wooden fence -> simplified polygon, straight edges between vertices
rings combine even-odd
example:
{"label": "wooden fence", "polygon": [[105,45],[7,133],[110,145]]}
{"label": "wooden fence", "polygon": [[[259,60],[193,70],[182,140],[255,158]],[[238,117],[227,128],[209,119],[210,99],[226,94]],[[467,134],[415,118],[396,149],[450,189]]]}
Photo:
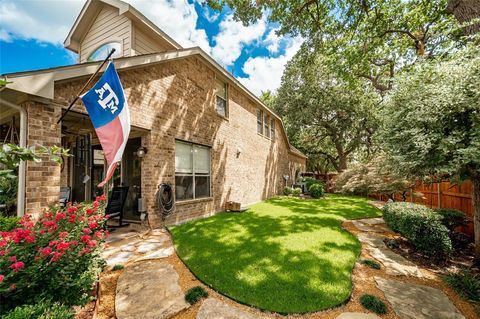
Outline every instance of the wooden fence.
{"label": "wooden fence", "polygon": [[[465,213],[469,222],[467,226],[463,227],[462,231],[472,236],[474,232],[473,227],[473,212],[472,189],[472,185],[470,181],[466,181],[460,184],[453,184],[447,181],[439,183],[424,184],[419,182],[414,189],[413,196],[409,193],[407,197],[407,201],[425,205],[434,208],[450,208],[459,210]],[[372,196],[375,198],[382,200],[388,200],[387,196]],[[399,201],[403,200],[401,194],[396,194],[394,199]]]}

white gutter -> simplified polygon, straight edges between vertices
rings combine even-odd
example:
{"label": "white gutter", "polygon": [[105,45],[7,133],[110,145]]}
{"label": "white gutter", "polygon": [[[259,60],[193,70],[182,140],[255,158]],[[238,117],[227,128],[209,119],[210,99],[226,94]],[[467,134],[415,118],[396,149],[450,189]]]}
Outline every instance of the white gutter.
{"label": "white gutter", "polygon": [[[26,165],[25,161],[21,161],[19,165],[18,180],[17,203],[17,216],[21,217],[24,215],[25,205],[25,193],[26,183],[25,179],[26,175]],[[27,113],[24,108],[5,100],[0,97],[0,103],[17,110],[20,112],[20,136],[19,147],[26,147],[27,135]]]}

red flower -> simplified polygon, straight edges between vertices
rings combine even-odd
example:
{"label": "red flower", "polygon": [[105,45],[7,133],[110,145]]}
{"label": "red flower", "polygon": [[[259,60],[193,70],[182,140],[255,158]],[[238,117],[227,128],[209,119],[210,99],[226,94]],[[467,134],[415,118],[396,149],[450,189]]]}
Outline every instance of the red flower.
{"label": "red flower", "polygon": [[78,241],[77,240],[73,240],[69,243],[71,243],[71,245],[76,246],[78,245]]}
{"label": "red flower", "polygon": [[83,233],[87,233],[87,234],[92,232],[93,231],[89,228],[83,228],[82,231]]}
{"label": "red flower", "polygon": [[2,283],[4,279],[4,275],[1,275],[0,273],[0,283]]}
{"label": "red flower", "polygon": [[45,219],[46,217],[47,219],[52,217],[53,215],[53,213],[49,211],[50,212],[46,212],[44,215]]}
{"label": "red flower", "polygon": [[67,242],[62,242],[58,244],[56,248],[59,250],[64,251],[68,249],[70,247],[71,243]]}
{"label": "red flower", "polygon": [[87,243],[90,239],[91,241],[91,237],[88,235],[83,235],[80,240],[82,242]]}
{"label": "red flower", "polygon": [[67,210],[67,212],[71,214],[77,211],[77,207],[73,206],[71,208],[70,206]]}
{"label": "red flower", "polygon": [[7,245],[7,241],[5,240],[0,240],[0,247],[3,247]]}
{"label": "red flower", "polygon": [[59,233],[59,238],[62,239],[66,239],[64,238],[68,237],[69,233],[65,231]]}
{"label": "red flower", "polygon": [[85,211],[87,215],[90,215],[94,213],[94,210],[92,209],[86,209]]}
{"label": "red flower", "polygon": [[17,257],[15,256],[10,256],[9,259],[10,261],[15,262],[17,261]]}
{"label": "red flower", "polygon": [[89,224],[88,222],[88,226],[92,229],[95,229],[99,227],[97,226],[99,226],[97,222],[90,222]]}
{"label": "red flower", "polygon": [[106,199],[106,195],[104,194],[101,195],[96,197],[95,201],[101,202],[99,201],[105,201]]}
{"label": "red flower", "polygon": [[25,242],[27,243],[31,243],[35,242],[35,238],[36,240],[35,236],[30,236],[32,235],[25,237]]}
{"label": "red flower", "polygon": [[56,251],[53,254],[53,256],[51,260],[54,262],[55,261],[59,260],[63,254],[63,253]]}
{"label": "red flower", "polygon": [[17,262],[16,262],[12,264],[11,264],[10,268],[15,272],[16,272],[20,269],[24,267],[24,263],[20,261],[19,261]]}
{"label": "red flower", "polygon": [[81,256],[87,253],[91,252],[91,249],[87,247],[85,248],[81,251],[80,250],[79,256]]}
{"label": "red flower", "polygon": [[15,284],[11,284],[9,287],[10,290],[15,290],[16,288],[16,284],[14,283]]}
{"label": "red flower", "polygon": [[42,222],[43,226],[47,227],[49,230],[50,231],[55,230],[59,227],[58,226],[55,221],[46,221]]}
{"label": "red flower", "polygon": [[5,255],[5,251],[4,250],[0,250],[0,256],[4,256]]}
{"label": "red flower", "polygon": [[42,249],[41,250],[41,254],[45,256],[49,256],[52,252],[52,249],[50,247],[46,247]]}
{"label": "red flower", "polygon": [[66,216],[67,215],[63,212],[58,212],[55,217],[55,220],[58,221],[65,218]]}
{"label": "red flower", "polygon": [[91,240],[87,242],[87,246],[92,247],[90,248],[96,247],[97,243],[97,241],[95,240]]}
{"label": "red flower", "polygon": [[76,215],[70,215],[68,219],[68,222],[71,223],[75,223],[76,221]]}
{"label": "red flower", "polygon": [[94,234],[94,236],[100,239],[103,238],[103,233],[100,231],[96,231]]}

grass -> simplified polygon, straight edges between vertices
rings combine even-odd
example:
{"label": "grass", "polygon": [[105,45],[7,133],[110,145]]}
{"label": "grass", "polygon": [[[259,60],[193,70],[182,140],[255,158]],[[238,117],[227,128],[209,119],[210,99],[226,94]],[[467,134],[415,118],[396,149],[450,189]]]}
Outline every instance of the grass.
{"label": "grass", "polygon": [[188,303],[192,305],[196,303],[202,299],[208,297],[208,293],[204,288],[200,286],[196,286],[196,287],[191,288],[187,291],[185,295],[185,299]]}
{"label": "grass", "polygon": [[199,279],[216,290],[242,303],[254,306],[261,309],[283,313],[305,313],[333,307],[342,304],[349,299],[352,287],[351,274],[355,262],[360,253],[361,245],[353,235],[341,228],[341,223],[345,220],[380,216],[382,212],[368,204],[364,198],[335,195],[327,195],[325,199],[309,200],[286,197],[270,199],[254,205],[246,212],[241,214],[221,213],[209,218],[187,223],[170,229],[178,255]]}
{"label": "grass", "polygon": [[467,269],[462,269],[455,273],[451,272],[444,277],[444,281],[463,298],[470,301],[475,302],[480,302],[480,277],[475,275]]}
{"label": "grass", "polygon": [[387,311],[387,307],[385,303],[377,297],[372,295],[366,294],[365,294],[360,297],[360,302],[364,308],[373,312],[377,314],[385,314]]}

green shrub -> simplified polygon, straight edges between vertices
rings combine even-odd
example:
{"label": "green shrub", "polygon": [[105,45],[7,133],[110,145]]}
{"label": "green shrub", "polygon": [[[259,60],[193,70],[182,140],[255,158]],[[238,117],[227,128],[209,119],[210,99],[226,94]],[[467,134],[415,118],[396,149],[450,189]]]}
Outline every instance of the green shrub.
{"label": "green shrub", "polygon": [[8,217],[0,216],[0,231],[5,231],[3,232],[9,231],[16,227],[17,226],[17,222],[21,219],[18,217],[12,216]]}
{"label": "green shrub", "polygon": [[317,184],[312,184],[309,189],[309,191],[310,195],[314,198],[320,198],[324,193],[324,187],[322,183],[315,183]]}
{"label": "green shrub", "polygon": [[365,294],[360,297],[360,302],[363,307],[375,313],[380,314],[385,314],[387,311],[387,307],[385,303],[377,297],[372,295],[366,294]]}
{"label": "green shrub", "polygon": [[208,297],[208,293],[204,288],[200,286],[196,286],[188,290],[186,294],[185,295],[185,299],[188,303],[192,305],[196,303],[203,298],[204,298]]}
{"label": "green shrub", "polygon": [[10,232],[0,232],[0,246],[5,255],[0,258],[0,298],[2,305],[1,311],[7,311],[25,304],[34,304],[42,300],[49,300],[69,306],[74,305],[82,305],[92,299],[91,292],[104,262],[101,257],[101,245],[105,238],[105,232],[103,226],[105,222],[104,207],[105,197],[101,196],[92,203],[82,203],[72,206],[48,211],[37,221],[32,220],[30,215],[25,215]]}
{"label": "green shrub", "polygon": [[321,182],[317,180],[314,178],[308,177],[304,179],[306,190],[308,191],[311,185]]}
{"label": "green shrub", "polygon": [[32,305],[25,305],[17,307],[1,318],[6,319],[69,319],[74,318],[75,314],[72,308],[58,303],[52,303],[45,301],[41,301],[37,303]]}
{"label": "green shrub", "polygon": [[112,271],[116,271],[124,269],[124,265],[120,264],[117,264],[112,267]]}
{"label": "green shrub", "polygon": [[415,246],[418,251],[430,256],[435,257],[439,259],[443,259],[449,256],[452,251],[452,243],[450,238],[448,229],[442,224],[442,217],[434,211],[426,206],[403,202],[393,202],[385,205],[383,209],[385,223],[393,230],[401,234],[411,242]]}
{"label": "green shrub", "polygon": [[300,196],[302,192],[303,191],[299,188],[293,188],[292,193],[292,195],[296,197],[300,197]]}
{"label": "green shrub", "polygon": [[479,276],[476,276],[471,272],[467,269],[462,269],[455,273],[449,273],[444,277],[444,281],[463,298],[469,300],[473,302],[480,302],[480,280]]}
{"label": "green shrub", "polygon": [[456,227],[466,225],[467,223],[467,219],[464,213],[460,211],[455,209],[450,209],[443,208],[439,209],[435,209],[435,212],[442,216],[442,222],[447,228],[450,232],[454,231]]}
{"label": "green shrub", "polygon": [[286,196],[288,196],[292,194],[293,190],[291,187],[286,186],[283,191],[283,194]]}
{"label": "green shrub", "polygon": [[371,268],[376,269],[380,269],[381,267],[380,263],[377,262],[373,260],[369,259],[362,259],[360,262],[365,265]]}

